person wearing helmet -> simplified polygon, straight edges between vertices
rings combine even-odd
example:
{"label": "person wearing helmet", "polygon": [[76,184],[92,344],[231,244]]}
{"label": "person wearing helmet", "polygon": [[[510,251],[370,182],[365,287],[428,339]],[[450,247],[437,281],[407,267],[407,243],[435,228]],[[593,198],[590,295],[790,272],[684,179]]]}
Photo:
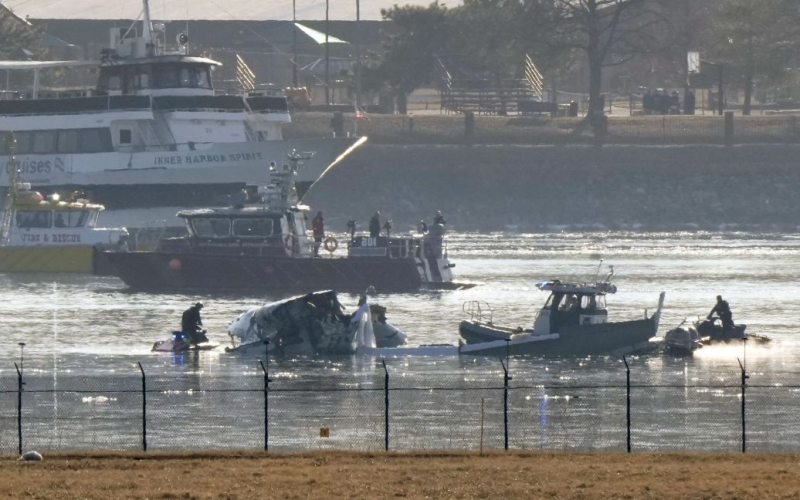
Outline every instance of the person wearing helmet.
{"label": "person wearing helmet", "polygon": [[198,302],[183,312],[181,323],[181,329],[185,337],[191,344],[196,345],[199,343],[208,341],[205,330],[201,330],[202,322],[200,312],[204,307],[202,303]]}

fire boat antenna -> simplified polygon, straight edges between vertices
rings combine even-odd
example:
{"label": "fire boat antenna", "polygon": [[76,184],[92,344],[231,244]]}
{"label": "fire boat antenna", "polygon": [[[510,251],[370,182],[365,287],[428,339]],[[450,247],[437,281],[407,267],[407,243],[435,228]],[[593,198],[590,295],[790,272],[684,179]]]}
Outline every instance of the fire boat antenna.
{"label": "fire boat antenna", "polygon": [[603,263],[603,259],[601,258],[599,262],[598,267],[596,273],[595,280],[593,281],[597,282],[599,277],[599,273],[601,269]]}

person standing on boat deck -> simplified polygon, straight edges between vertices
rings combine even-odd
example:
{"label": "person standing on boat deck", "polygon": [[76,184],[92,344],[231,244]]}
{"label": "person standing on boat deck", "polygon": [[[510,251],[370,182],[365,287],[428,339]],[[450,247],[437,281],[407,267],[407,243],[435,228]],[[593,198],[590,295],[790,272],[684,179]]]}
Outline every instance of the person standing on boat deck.
{"label": "person standing on boat deck", "polygon": [[441,212],[442,211],[437,211],[433,220],[433,224],[437,224],[446,225],[446,221],[443,216]]}
{"label": "person standing on boat deck", "polygon": [[379,237],[381,229],[380,212],[376,211],[370,220],[369,225],[370,238],[375,238]]}
{"label": "person standing on boat deck", "polygon": [[386,231],[386,235],[387,239],[390,238],[390,234],[393,227],[392,221],[391,220],[387,220],[383,225],[383,229]]}
{"label": "person standing on boat deck", "polygon": [[350,219],[348,220],[347,225],[347,232],[348,232],[350,236],[350,240],[353,241],[355,236],[356,228],[356,223],[355,219]]}
{"label": "person standing on boat deck", "polygon": [[312,227],[314,239],[314,255],[316,258],[319,254],[319,249],[323,241],[325,235],[324,232],[324,219],[322,210],[318,212],[312,221]]}
{"label": "person standing on boat deck", "polygon": [[718,315],[722,323],[723,332],[729,332],[734,326],[731,310],[727,301],[723,300],[721,296],[718,294],[716,303],[707,317],[710,321],[714,313]]}
{"label": "person standing on boat deck", "polygon": [[208,341],[201,329],[202,325],[202,320],[200,314],[201,309],[205,306],[199,302],[183,312],[181,323],[181,330],[188,339],[190,343],[197,345],[199,342]]}

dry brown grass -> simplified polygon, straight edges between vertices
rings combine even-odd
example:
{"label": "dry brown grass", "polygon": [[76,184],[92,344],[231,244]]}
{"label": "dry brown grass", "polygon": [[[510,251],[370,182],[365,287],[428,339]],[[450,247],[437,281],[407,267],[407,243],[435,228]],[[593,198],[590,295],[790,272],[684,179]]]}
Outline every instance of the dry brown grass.
{"label": "dry brown grass", "polygon": [[485,455],[444,453],[440,454],[320,453],[293,455],[270,455],[249,453],[56,455],[46,457],[42,463],[25,463],[8,459],[0,464],[0,494],[10,498],[62,499],[71,498],[135,498],[148,499],[193,498],[448,498],[656,498],[759,499],[800,497],[800,458],[792,455],[723,455],[587,454],[583,455],[499,453]]}

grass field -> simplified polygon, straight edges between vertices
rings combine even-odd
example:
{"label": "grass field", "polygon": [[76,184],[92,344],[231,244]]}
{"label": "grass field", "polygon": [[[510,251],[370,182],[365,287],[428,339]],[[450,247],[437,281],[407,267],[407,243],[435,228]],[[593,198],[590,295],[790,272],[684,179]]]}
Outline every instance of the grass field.
{"label": "grass field", "polygon": [[305,498],[471,498],[638,499],[764,499],[800,497],[800,458],[792,455],[702,455],[603,454],[591,455],[494,453],[483,456],[472,454],[370,454],[324,453],[296,455],[229,454],[122,454],[49,456],[39,463],[4,460],[0,466],[0,495],[10,498],[67,499],[77,498],[98,499],[134,498],[142,499],[212,498],[216,499]]}
{"label": "grass field", "polygon": [[[716,116],[642,116],[609,118],[607,142],[613,144],[671,145],[676,144],[722,144],[724,140],[724,118]],[[483,144],[587,144],[592,142],[591,127],[576,131],[582,118],[510,117],[476,115],[473,142]],[[367,135],[373,144],[459,144],[467,142],[464,135],[464,115],[426,113],[414,115],[369,115],[368,119],[357,121],[358,135]],[[734,134],[736,143],[788,143],[800,141],[796,116],[736,116]],[[321,137],[331,135],[330,113],[295,113],[291,124],[284,127],[284,137],[289,138]],[[345,130],[353,134],[356,125],[352,114],[345,114]]]}

